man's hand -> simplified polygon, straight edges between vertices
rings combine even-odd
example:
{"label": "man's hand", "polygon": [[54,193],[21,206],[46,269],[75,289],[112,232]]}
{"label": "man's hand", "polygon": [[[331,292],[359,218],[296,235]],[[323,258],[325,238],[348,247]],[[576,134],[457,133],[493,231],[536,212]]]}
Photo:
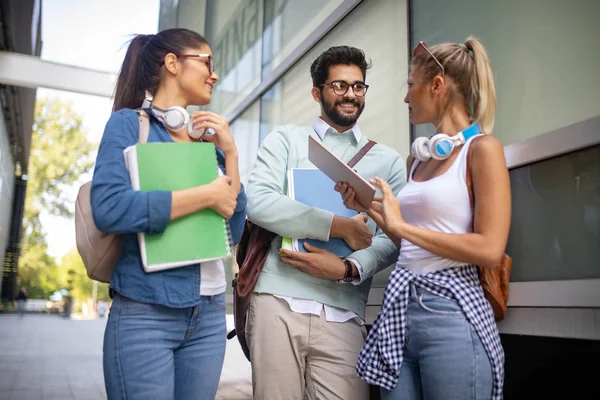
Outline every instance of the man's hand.
{"label": "man's hand", "polygon": [[369,230],[367,224],[368,216],[360,214],[349,219],[350,223],[349,227],[346,231],[346,234],[342,237],[353,250],[359,250],[364,249],[370,246],[372,242],[373,232]]}
{"label": "man's hand", "polygon": [[372,242],[372,233],[366,224],[368,217],[365,215],[359,215],[349,218],[334,216],[331,227],[330,236],[342,238],[354,251],[364,249],[370,246]]}
{"label": "man's hand", "polygon": [[280,259],[287,264],[298,268],[302,271],[314,277],[329,280],[340,280],[344,278],[345,272],[345,266],[343,261],[336,255],[328,251],[311,245],[305,242],[304,246],[308,253],[297,252],[284,249],[280,249]]}

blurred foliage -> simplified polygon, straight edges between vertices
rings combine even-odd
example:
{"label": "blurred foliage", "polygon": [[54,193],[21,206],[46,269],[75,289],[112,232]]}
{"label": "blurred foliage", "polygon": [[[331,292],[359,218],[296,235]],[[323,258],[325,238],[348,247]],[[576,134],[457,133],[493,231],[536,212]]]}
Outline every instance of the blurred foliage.
{"label": "blurred foliage", "polygon": [[[76,248],[72,248],[61,260],[60,266],[66,274],[67,287],[70,291],[71,296],[80,301],[84,301],[92,297],[93,287],[93,281],[88,278],[84,264]],[[108,294],[108,284],[104,283],[98,283],[97,296],[97,300],[111,301]]]}
{"label": "blurred foliage", "polygon": [[[70,252],[59,265],[55,259],[47,254],[48,248],[46,238],[40,219],[40,215],[42,211],[54,216],[72,217],[74,209],[72,196],[74,185],[79,182],[82,175],[91,171],[93,164],[93,152],[96,146],[88,141],[82,122],[82,117],[72,110],[72,105],[57,98],[37,98],[29,163],[27,189],[23,222],[23,233],[19,263],[19,281],[27,288],[30,298],[48,298],[53,292],[66,288],[82,296],[93,282],[87,278],[83,264],[79,265]],[[86,277],[87,282],[80,278],[80,274]]]}

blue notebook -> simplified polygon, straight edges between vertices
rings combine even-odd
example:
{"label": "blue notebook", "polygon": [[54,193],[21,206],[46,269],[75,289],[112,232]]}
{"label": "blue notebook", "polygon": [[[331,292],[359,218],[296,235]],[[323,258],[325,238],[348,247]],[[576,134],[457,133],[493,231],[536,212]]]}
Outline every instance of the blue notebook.
{"label": "blue notebook", "polygon": [[[348,209],[344,206],[342,198],[340,194],[334,190],[335,183],[319,169],[292,169],[288,171],[288,196],[293,199],[309,206],[329,211],[338,216],[345,217],[352,217],[358,214],[356,211]],[[293,251],[307,252],[303,245],[305,241],[312,245],[325,249],[341,257],[345,257],[351,254],[353,251],[342,238],[330,238],[328,242],[312,239],[292,239]]]}

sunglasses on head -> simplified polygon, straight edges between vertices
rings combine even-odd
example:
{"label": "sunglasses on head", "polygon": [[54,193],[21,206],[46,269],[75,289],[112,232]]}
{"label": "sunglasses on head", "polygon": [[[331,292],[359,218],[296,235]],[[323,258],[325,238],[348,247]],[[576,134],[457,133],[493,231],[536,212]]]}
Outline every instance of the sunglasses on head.
{"label": "sunglasses on head", "polygon": [[433,54],[423,41],[420,41],[413,51],[413,58],[425,53],[429,54],[438,65],[442,71],[442,75],[446,74],[445,73],[445,69],[441,63]]}

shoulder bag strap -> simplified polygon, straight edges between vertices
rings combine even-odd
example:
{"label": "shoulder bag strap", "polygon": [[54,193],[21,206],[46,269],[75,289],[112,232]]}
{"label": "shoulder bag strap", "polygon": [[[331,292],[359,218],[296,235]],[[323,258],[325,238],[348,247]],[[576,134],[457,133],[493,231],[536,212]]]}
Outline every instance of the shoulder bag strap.
{"label": "shoulder bag strap", "polygon": [[475,204],[475,200],[473,188],[473,184],[471,170],[472,148],[476,141],[483,136],[477,136],[472,138],[469,147],[467,156],[466,169],[466,182],[470,200],[471,205],[473,208]]}
{"label": "shoulder bag strap", "polygon": [[347,164],[349,167],[353,168],[368,152],[375,144],[377,144],[375,141],[369,140],[359,151]]}

